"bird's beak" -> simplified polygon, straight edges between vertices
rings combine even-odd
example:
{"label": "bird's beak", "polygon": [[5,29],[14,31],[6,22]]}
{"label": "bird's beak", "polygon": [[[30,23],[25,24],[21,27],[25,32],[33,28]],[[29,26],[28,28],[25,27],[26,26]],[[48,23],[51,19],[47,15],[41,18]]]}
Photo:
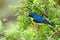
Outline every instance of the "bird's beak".
{"label": "bird's beak", "polygon": [[28,14],[26,15],[30,17],[30,15]]}

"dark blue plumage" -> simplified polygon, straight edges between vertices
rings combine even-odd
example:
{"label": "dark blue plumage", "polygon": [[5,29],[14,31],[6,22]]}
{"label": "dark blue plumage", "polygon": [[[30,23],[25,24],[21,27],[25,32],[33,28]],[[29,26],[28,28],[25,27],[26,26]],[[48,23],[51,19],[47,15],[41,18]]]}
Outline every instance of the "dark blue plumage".
{"label": "dark blue plumage", "polygon": [[33,22],[34,21],[37,23],[43,23],[48,24],[52,26],[55,26],[53,25],[55,24],[51,23],[43,17],[42,16],[32,12],[31,13],[30,11],[29,16],[33,18]]}

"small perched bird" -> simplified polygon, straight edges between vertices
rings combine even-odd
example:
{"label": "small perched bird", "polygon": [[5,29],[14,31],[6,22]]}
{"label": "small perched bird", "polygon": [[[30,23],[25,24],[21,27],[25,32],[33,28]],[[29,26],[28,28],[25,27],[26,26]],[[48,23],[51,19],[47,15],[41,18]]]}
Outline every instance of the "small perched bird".
{"label": "small perched bird", "polygon": [[54,24],[50,22],[46,19],[40,15],[37,14],[33,12],[30,12],[29,15],[29,17],[32,17],[34,22],[39,23],[50,24],[48,25],[54,26]]}

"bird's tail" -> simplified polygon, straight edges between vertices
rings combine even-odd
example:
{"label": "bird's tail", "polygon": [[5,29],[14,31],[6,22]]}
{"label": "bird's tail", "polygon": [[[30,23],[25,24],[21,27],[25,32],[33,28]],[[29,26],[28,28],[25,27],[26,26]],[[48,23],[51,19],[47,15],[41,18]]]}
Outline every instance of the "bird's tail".
{"label": "bird's tail", "polygon": [[47,24],[51,24],[49,25],[54,26],[54,23],[50,22]]}
{"label": "bird's tail", "polygon": [[45,23],[50,25],[53,26],[54,26],[54,23],[47,21],[45,21]]}

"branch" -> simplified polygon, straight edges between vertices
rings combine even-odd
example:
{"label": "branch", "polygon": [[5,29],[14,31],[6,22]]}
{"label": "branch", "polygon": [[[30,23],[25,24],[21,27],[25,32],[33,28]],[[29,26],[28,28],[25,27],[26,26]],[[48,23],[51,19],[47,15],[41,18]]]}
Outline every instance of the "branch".
{"label": "branch", "polygon": [[48,39],[46,40],[50,40],[54,34],[55,35],[58,31],[60,31],[60,30],[57,30],[50,36],[46,38]]}

